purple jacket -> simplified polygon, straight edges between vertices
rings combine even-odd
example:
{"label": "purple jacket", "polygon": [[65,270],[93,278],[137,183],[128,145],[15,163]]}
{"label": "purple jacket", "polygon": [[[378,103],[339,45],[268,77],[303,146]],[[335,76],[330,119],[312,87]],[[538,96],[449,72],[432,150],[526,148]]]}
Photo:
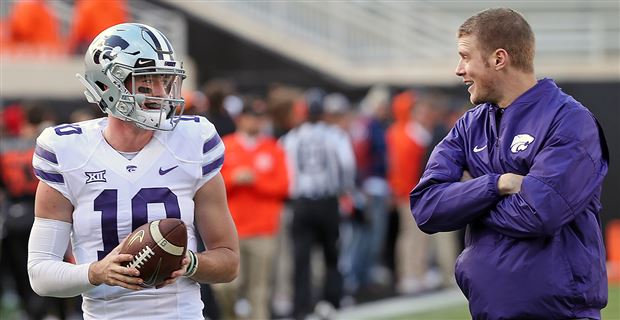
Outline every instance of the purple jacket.
{"label": "purple jacket", "polygon": [[[607,303],[607,283],[604,248],[599,217],[602,183],[608,168],[608,153],[605,139],[596,119],[584,106],[560,90],[551,79],[543,79],[503,110],[492,104],[482,104],[466,113],[432,153],[422,178],[410,195],[412,213],[420,229],[427,233],[456,230],[467,226],[466,247],[457,259],[456,280],[469,302],[473,319],[564,319],[585,317],[600,319],[600,311]],[[521,192],[513,195],[500,196],[497,189],[498,178],[503,172],[524,175]],[[460,183],[464,169],[469,171],[473,179]],[[501,120],[497,126],[496,119],[501,112]]]}

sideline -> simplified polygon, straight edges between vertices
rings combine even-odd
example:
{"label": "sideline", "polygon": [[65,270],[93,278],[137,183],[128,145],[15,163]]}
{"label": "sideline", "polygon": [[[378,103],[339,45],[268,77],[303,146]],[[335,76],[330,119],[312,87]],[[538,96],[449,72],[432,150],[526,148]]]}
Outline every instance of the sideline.
{"label": "sideline", "polygon": [[334,319],[384,319],[437,310],[468,303],[459,288],[452,288],[437,292],[411,297],[399,297],[381,300],[381,301],[366,303],[360,305],[344,308],[334,315]]}

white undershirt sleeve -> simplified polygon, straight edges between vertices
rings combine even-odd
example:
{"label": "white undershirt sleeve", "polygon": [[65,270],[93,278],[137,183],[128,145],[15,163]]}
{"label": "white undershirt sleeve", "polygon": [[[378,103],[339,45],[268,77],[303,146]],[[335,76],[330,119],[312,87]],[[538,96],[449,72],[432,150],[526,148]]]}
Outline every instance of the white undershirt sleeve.
{"label": "white undershirt sleeve", "polygon": [[71,224],[66,222],[51,219],[35,218],[29,239],[28,250],[28,271],[31,287],[39,296],[47,296],[63,298],[76,296],[89,290],[96,287],[89,282],[88,273],[90,264],[76,265],[62,261],[69,243],[71,230]]}

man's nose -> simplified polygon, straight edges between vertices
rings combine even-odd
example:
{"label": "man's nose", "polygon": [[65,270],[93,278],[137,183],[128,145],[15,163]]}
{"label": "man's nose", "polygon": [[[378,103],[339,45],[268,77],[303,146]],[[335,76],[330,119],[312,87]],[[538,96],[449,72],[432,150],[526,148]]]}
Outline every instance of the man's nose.
{"label": "man's nose", "polygon": [[156,97],[164,97],[166,96],[166,92],[165,87],[163,81],[159,80],[153,82],[153,95]]}
{"label": "man's nose", "polygon": [[462,64],[462,58],[457,65],[455,70],[455,74],[458,76],[463,76],[465,73],[464,68]]}

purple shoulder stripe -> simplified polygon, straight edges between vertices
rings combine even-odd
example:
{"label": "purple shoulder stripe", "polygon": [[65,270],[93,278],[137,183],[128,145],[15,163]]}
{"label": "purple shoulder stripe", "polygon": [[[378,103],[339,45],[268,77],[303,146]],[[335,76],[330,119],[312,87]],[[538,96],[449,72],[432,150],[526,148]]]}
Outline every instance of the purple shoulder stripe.
{"label": "purple shoulder stripe", "polygon": [[222,165],[224,161],[224,155],[221,155],[221,156],[212,162],[204,166],[203,165],[202,172],[203,176],[208,174],[210,173]]}
{"label": "purple shoulder stripe", "polygon": [[36,175],[37,176],[43,180],[48,181],[46,182],[59,183],[64,184],[64,179],[62,175],[57,173],[46,172],[42,170],[35,168],[34,167],[34,171]]}
{"label": "purple shoulder stripe", "polygon": [[49,151],[37,144],[35,148],[35,154],[41,158],[58,165],[58,161],[56,156],[55,153]]}
{"label": "purple shoulder stripe", "polygon": [[203,148],[203,154],[207,153],[209,151],[220,143],[221,140],[218,134],[216,132],[213,137],[211,137],[208,141],[204,143]]}

